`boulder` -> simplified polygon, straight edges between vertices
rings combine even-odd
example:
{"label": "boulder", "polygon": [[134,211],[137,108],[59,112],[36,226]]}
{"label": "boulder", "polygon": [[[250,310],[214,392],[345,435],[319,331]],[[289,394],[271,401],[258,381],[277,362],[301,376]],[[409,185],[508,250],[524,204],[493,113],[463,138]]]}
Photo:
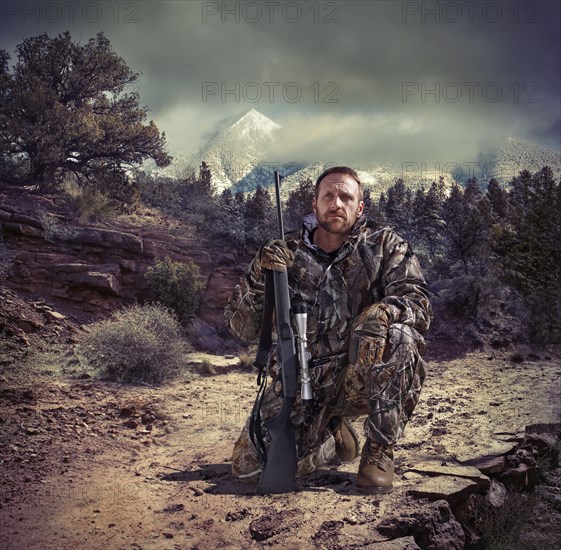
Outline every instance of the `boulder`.
{"label": "boulder", "polygon": [[523,489],[526,487],[533,486],[539,483],[539,476],[535,466],[531,466],[521,463],[515,468],[509,468],[498,478],[501,483],[512,489]]}

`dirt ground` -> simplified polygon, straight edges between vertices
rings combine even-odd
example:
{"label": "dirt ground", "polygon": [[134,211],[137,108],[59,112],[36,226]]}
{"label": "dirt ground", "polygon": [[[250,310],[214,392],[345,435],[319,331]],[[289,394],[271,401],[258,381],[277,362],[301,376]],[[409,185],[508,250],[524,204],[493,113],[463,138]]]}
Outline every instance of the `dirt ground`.
{"label": "dirt ground", "polygon": [[[79,377],[70,370],[27,372],[25,377],[5,364],[0,376],[0,483],[0,549],[151,549],[280,547],[287,548],[364,548],[380,539],[372,528],[380,519],[410,505],[406,489],[418,480],[407,470],[418,461],[433,460],[452,462],[491,452],[500,452],[509,444],[504,442],[529,424],[560,422],[561,358],[549,354],[526,355],[524,362],[512,362],[512,351],[462,354],[429,358],[429,372],[420,403],[396,452],[397,472],[394,493],[383,496],[366,496],[354,489],[358,460],[324,469],[297,481],[298,491],[292,495],[256,496],[253,483],[237,483],[230,478],[230,453],[256,393],[255,375],[236,368],[237,358],[212,358],[214,374],[189,376],[163,387],[131,386]],[[61,356],[67,364],[73,364],[68,353]],[[362,435],[360,421],[355,424]]]}

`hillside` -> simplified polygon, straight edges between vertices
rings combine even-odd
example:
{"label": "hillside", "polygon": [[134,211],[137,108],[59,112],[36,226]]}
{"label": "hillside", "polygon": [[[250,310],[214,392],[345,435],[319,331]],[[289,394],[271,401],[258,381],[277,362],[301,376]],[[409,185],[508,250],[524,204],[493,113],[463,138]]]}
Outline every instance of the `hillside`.
{"label": "hillside", "polygon": [[501,184],[505,185],[514,177],[518,175],[521,170],[526,169],[532,172],[539,171],[543,166],[548,166],[552,169],[555,179],[561,178],[561,153],[557,151],[552,150],[513,136],[508,136],[493,155],[489,159],[486,172],[488,176],[496,178]]}
{"label": "hillside", "polygon": [[0,225],[3,248],[8,251],[9,270],[3,284],[23,299],[33,303],[38,301],[80,324],[106,318],[117,308],[138,301],[153,299],[144,276],[148,267],[167,257],[182,262],[194,261],[199,267],[206,286],[201,313],[193,339],[194,343],[204,347],[221,349],[224,340],[216,335],[221,329],[223,309],[232,290],[243,270],[242,266],[247,260],[226,244],[213,243],[211,255],[209,244],[196,233],[192,226],[165,215],[155,209],[142,208],[133,215],[117,217],[111,221],[85,223],[75,219],[64,195],[37,196],[31,190],[6,187],[0,194]]}

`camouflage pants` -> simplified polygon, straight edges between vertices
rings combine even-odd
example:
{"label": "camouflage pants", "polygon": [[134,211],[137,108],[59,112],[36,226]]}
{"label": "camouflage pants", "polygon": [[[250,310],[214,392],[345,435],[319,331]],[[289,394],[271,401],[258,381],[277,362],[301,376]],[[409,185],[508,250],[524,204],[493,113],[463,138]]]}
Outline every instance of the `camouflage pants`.
{"label": "camouflage pants", "polygon": [[[369,356],[361,353],[354,364],[349,364],[347,355],[322,369],[322,373],[312,372],[315,404],[312,415],[304,414],[298,398],[290,419],[295,429],[298,461],[297,476],[305,475],[335,459],[335,441],[329,425],[333,417],[354,419],[367,414],[365,425],[365,436],[381,444],[392,445],[398,441],[418,401],[425,376],[425,362],[421,356],[424,349],[424,340],[420,334],[407,325],[395,324],[390,327],[381,363],[373,364],[364,359]],[[235,445],[232,458],[232,474],[237,479],[251,478],[259,474],[261,467],[257,452],[250,438],[248,419]],[[266,389],[261,410],[261,418],[263,423],[277,414],[281,404],[280,390],[272,384]]]}

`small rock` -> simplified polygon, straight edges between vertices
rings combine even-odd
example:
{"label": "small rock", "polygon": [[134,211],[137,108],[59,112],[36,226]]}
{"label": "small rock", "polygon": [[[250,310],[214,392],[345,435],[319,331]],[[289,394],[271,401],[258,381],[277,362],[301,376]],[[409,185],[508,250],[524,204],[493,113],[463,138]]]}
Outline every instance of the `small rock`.
{"label": "small rock", "polygon": [[558,441],[556,437],[552,434],[545,433],[541,434],[531,433],[526,433],[526,442],[527,442],[536,447],[540,456],[546,453],[550,449],[554,448]]}
{"label": "small rock", "polygon": [[54,311],[46,311],[45,313],[52,318],[56,320],[62,320],[66,318],[66,316],[58,312]]}
{"label": "small rock", "polygon": [[135,414],[135,410],[134,407],[129,407],[125,406],[120,409],[119,413],[121,417],[129,417]]}
{"label": "small rock", "polygon": [[229,512],[226,514],[225,521],[229,522],[238,521],[243,519],[251,515],[250,511],[246,508],[243,508],[242,510],[235,512]]}
{"label": "small rock", "polygon": [[174,513],[179,512],[184,510],[184,504],[180,503],[176,503],[178,504],[173,504],[163,509],[163,512],[168,513]]}
{"label": "small rock", "polygon": [[487,493],[485,496],[485,502],[495,508],[500,508],[504,503],[508,493],[506,487],[500,482],[492,478],[491,484]]}
{"label": "small rock", "polygon": [[528,475],[528,471],[536,468],[531,468],[524,464],[519,464],[519,466],[515,468],[508,468],[499,478],[500,482],[510,488],[516,488],[521,489],[529,485]]}

